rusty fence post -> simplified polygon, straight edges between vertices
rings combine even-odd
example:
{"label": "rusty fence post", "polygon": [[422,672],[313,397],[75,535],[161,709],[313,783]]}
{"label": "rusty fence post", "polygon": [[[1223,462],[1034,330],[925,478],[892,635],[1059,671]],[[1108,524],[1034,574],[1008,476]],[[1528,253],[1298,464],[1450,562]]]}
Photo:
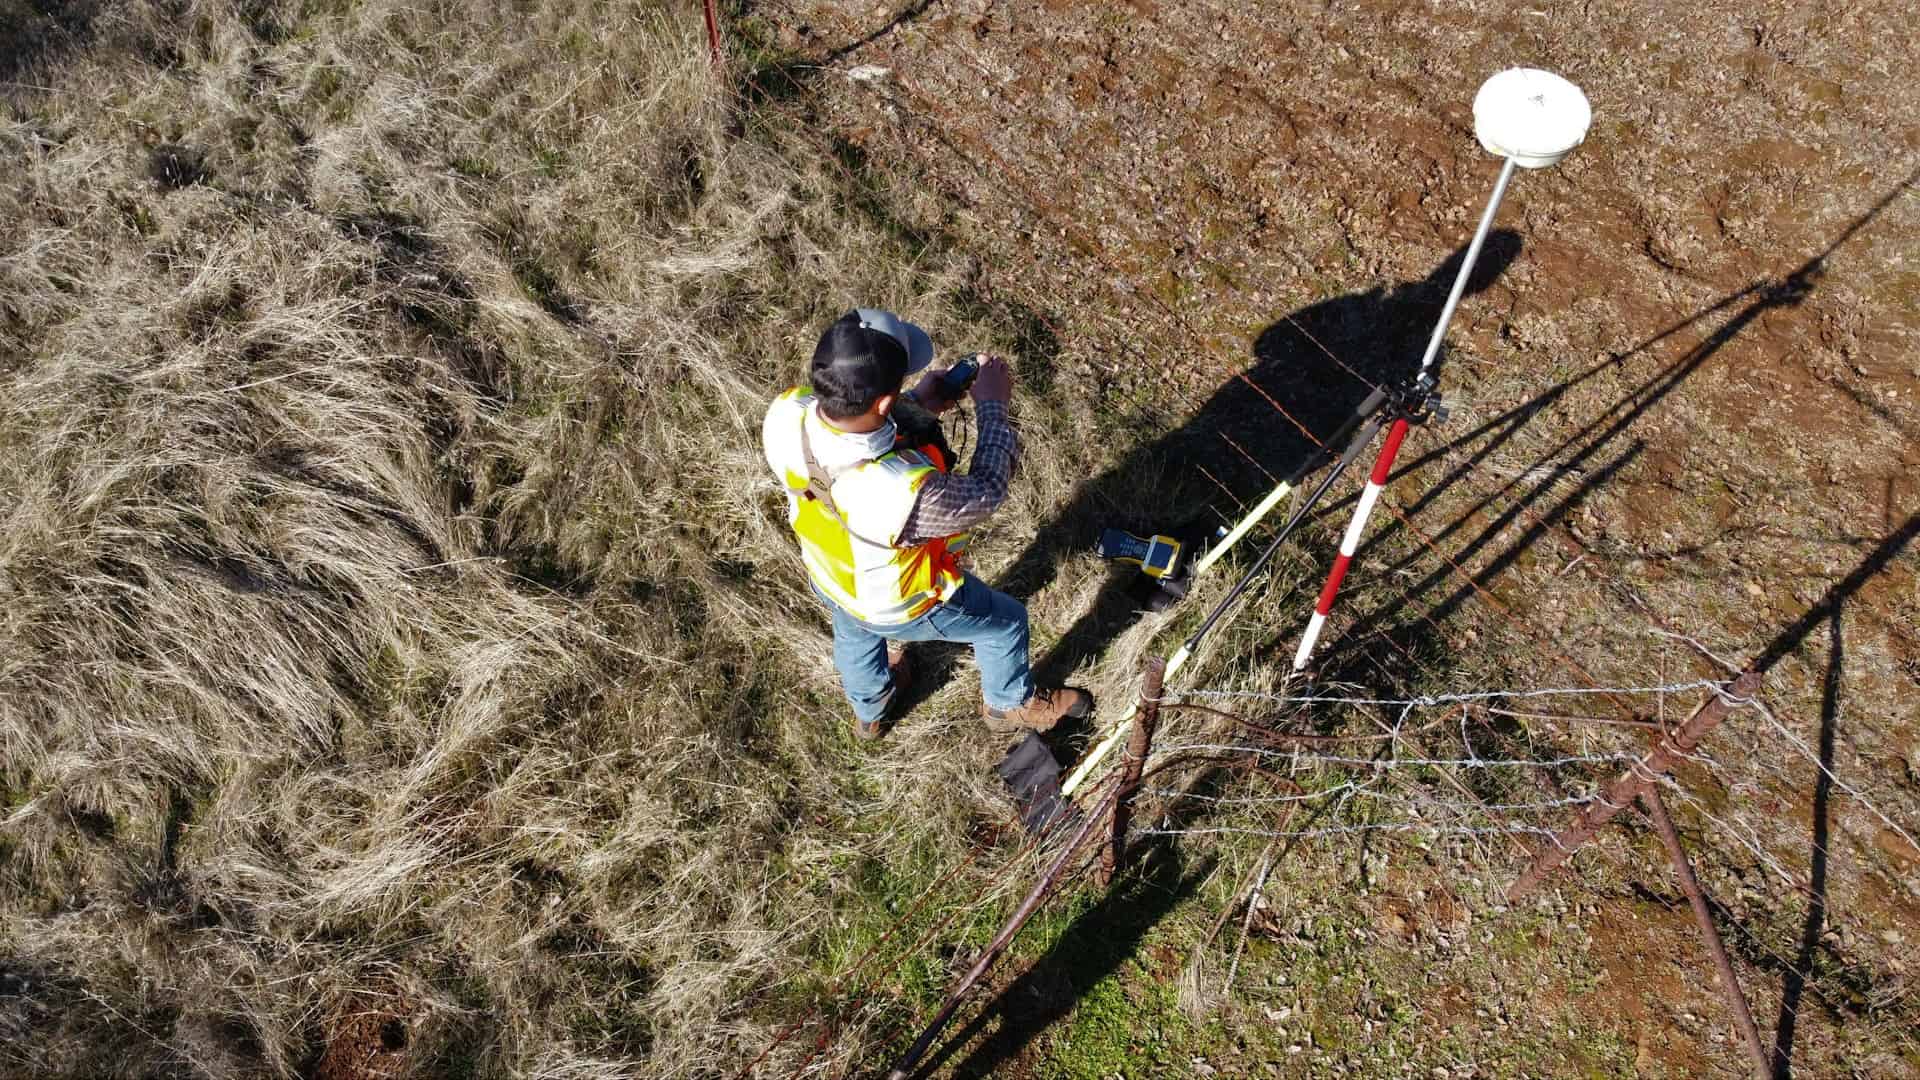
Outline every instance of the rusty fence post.
{"label": "rusty fence post", "polygon": [[1740,675],[1704,703],[1677,728],[1661,737],[1643,760],[1637,762],[1603,790],[1597,800],[1583,809],[1569,826],[1551,838],[1505,895],[1509,903],[1525,897],[1618,813],[1652,790],[1657,780],[1687,756],[1727,716],[1733,701],[1750,699],[1761,684],[1761,673],[1749,671]]}
{"label": "rusty fence post", "polygon": [[1773,1073],[1770,1057],[1761,1042],[1759,1034],[1722,939],[1714,925],[1708,904],[1673,823],[1656,788],[1648,791],[1642,798],[1651,819],[1667,848],[1677,878],[1690,903],[1719,976],[1726,1002],[1751,1056],[1756,1080],[1770,1080]]}
{"label": "rusty fence post", "polygon": [[1103,853],[1098,881],[1102,887],[1109,884],[1124,865],[1126,836],[1130,822],[1130,800],[1139,783],[1144,764],[1151,751],[1151,743],[1157,723],[1167,661],[1158,657],[1149,657],[1144,664],[1138,708],[1120,766],[1121,770],[1109,841]]}
{"label": "rusty fence post", "polygon": [[1046,897],[1073,857],[1090,838],[1103,815],[1117,808],[1123,792],[1116,786],[1086,817],[1073,837],[1035,883],[1014,913],[971,968],[951,991],[940,1010],[888,1074],[888,1080],[905,1080],[955,1013],[966,994],[1004,951]]}
{"label": "rusty fence post", "polygon": [[724,67],[724,57],[715,4],[715,0],[704,0],[704,15],[712,59],[716,68]]}

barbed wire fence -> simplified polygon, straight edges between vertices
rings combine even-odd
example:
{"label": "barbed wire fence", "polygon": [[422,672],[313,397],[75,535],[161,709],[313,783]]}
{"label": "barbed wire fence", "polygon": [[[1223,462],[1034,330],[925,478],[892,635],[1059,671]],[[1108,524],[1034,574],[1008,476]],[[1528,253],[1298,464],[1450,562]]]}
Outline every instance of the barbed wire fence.
{"label": "barbed wire fence", "polygon": [[[1153,714],[1197,714],[1210,731],[1178,723],[1156,744],[1149,724],[1122,765],[1116,815],[1129,810],[1142,824],[1117,830],[1101,860],[1108,880],[1141,845],[1183,838],[1244,837],[1267,841],[1258,872],[1221,916],[1244,911],[1241,946],[1273,861],[1274,845],[1385,834],[1418,838],[1529,838],[1537,854],[1509,889],[1479,897],[1491,909],[1522,900],[1615,816],[1637,804],[1664,845],[1718,978],[1732,1028],[1739,1032],[1755,1077],[1774,1076],[1779,1048],[1763,1043],[1717,923],[1665,801],[1705,810],[1702,799],[1673,774],[1678,765],[1694,766],[1727,785],[1734,779],[1700,743],[1735,710],[1762,715],[1802,761],[1832,775],[1814,750],[1778,724],[1758,697],[1758,675],[1660,685],[1482,691],[1403,698],[1196,690],[1177,695],[1158,692],[1156,671],[1145,675]],[[1541,703],[1595,699],[1650,701],[1643,713],[1659,716],[1664,697],[1692,693],[1704,699],[1686,720],[1670,727],[1650,721],[1659,737],[1639,745],[1617,720],[1541,710]],[[1538,745],[1524,725],[1499,726],[1517,713],[1529,722],[1556,722],[1584,730],[1597,723],[1611,733],[1578,753]],[[1245,774],[1255,792],[1216,795],[1195,784],[1168,786],[1173,777],[1224,772]],[[1911,843],[1911,833],[1859,785],[1847,786],[1862,808]],[[1744,936],[1741,944],[1789,972],[1798,965],[1756,937]],[[1374,727],[1375,733],[1290,732],[1277,726],[1307,718],[1322,728]],[[939,1029],[936,1021],[892,1075],[905,1076]],[[1758,843],[1750,846],[1786,882],[1795,877]],[[1876,1003],[1883,1010],[1911,1005],[1911,991],[1901,991]],[[1215,708],[1221,702],[1260,706],[1262,714],[1243,715]],[[1224,985],[1230,990],[1241,952],[1237,946]],[[953,993],[943,1020],[968,986],[965,982]],[[1781,1002],[1788,1015],[1797,1014],[1797,1002]]]}

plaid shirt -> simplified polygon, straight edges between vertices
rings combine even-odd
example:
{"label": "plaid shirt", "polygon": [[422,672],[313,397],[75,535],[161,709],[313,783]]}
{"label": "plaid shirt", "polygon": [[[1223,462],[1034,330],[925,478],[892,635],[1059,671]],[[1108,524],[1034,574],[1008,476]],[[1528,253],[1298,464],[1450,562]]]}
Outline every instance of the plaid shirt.
{"label": "plaid shirt", "polygon": [[976,446],[967,474],[948,473],[933,475],[924,482],[897,542],[903,547],[962,532],[988,517],[1005,500],[1018,457],[1018,437],[1008,417],[1008,405],[1003,402],[987,401],[974,404],[978,430]]}

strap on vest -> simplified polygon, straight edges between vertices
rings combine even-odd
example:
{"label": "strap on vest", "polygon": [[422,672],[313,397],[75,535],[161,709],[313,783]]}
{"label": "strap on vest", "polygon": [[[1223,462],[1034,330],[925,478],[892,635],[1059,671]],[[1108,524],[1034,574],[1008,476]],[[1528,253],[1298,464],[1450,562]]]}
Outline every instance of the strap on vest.
{"label": "strap on vest", "polygon": [[830,480],[812,451],[807,420],[810,410],[802,408],[800,416],[800,443],[808,473],[808,483],[803,495],[819,503],[848,534],[872,546],[894,548],[898,545],[876,541],[864,536],[852,528],[838,508],[832,496]]}

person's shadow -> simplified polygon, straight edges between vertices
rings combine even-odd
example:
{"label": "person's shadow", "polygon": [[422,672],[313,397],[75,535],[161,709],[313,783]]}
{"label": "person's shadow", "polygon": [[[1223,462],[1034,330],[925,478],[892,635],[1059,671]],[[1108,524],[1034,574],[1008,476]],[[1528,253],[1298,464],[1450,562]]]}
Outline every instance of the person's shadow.
{"label": "person's shadow", "polygon": [[[1104,527],[1120,527],[1136,533],[1204,534],[1232,524],[1333,434],[1375,386],[1394,388],[1411,378],[1466,252],[1463,246],[1423,280],[1341,296],[1306,307],[1266,327],[1253,342],[1251,366],[1227,381],[1178,429],[1136,447],[1116,466],[1080,484],[1070,501],[1003,574],[998,587],[1016,596],[1029,598],[1052,582],[1064,557],[1092,547]],[[1126,565],[1114,571],[1094,602],[1035,665],[1036,682],[1055,686],[1099,653],[1136,618],[1145,600],[1137,571]],[[1489,234],[1466,288],[1468,296],[1490,286],[1521,251],[1519,234],[1497,229]]]}

